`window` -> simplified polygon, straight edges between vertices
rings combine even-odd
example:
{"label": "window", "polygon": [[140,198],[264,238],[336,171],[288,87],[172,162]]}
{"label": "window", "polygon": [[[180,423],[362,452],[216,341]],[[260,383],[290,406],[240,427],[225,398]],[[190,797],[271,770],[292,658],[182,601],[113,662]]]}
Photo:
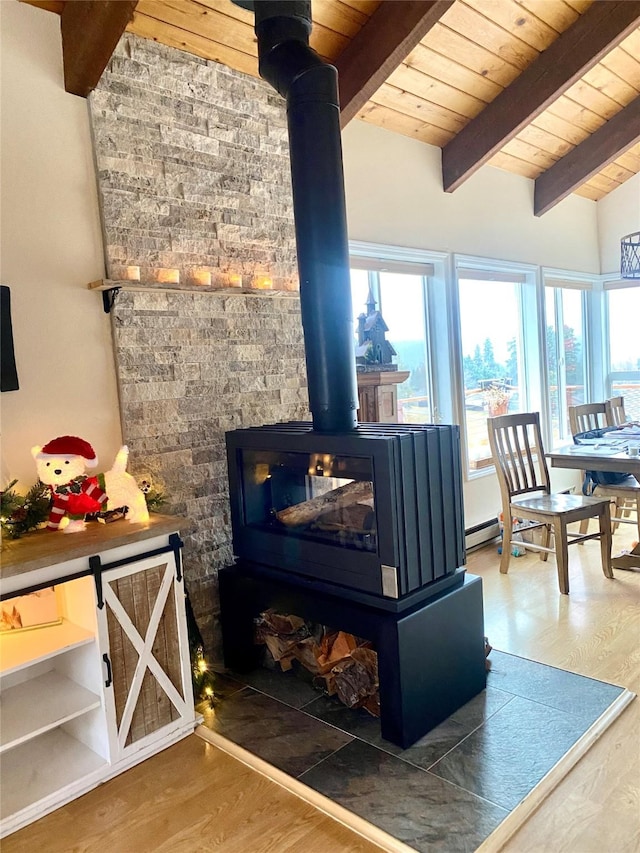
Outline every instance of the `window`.
{"label": "window", "polygon": [[428,347],[426,290],[429,267],[425,265],[355,258],[352,262],[351,279],[353,308],[355,328],[360,314],[367,314],[367,304],[370,293],[388,329],[385,337],[395,351],[394,361],[398,370],[410,372],[408,378],[398,386],[398,421],[402,423],[428,423],[433,421],[433,414]]}
{"label": "window", "polygon": [[523,325],[525,274],[458,268],[458,286],[463,392],[463,411],[468,467],[472,471],[492,466],[486,421],[488,417],[527,410],[527,388],[525,375],[526,347]]}
{"label": "window", "polygon": [[607,382],[608,394],[612,396],[624,396],[625,412],[629,419],[640,420],[640,345],[638,331],[638,319],[640,315],[640,285],[607,288],[609,357],[609,373]]}
{"label": "window", "polygon": [[568,414],[568,407],[588,402],[588,397],[584,334],[585,320],[583,290],[576,286],[565,286],[551,279],[546,282],[545,300],[546,327],[545,332],[548,386],[548,399],[553,443],[571,438]]}

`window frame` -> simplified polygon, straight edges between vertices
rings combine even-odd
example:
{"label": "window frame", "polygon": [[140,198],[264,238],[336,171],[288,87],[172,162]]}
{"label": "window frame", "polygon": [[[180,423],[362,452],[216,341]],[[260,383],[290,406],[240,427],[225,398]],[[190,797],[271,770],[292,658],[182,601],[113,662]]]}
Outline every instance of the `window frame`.
{"label": "window frame", "polygon": [[[600,301],[598,276],[542,267],[541,272],[543,292],[543,310],[541,316],[542,331],[545,341],[542,357],[547,375],[545,399],[546,415],[543,426],[544,441],[547,446],[561,446],[572,443],[572,437],[568,430],[565,436],[561,428],[557,441],[553,435],[552,412],[550,392],[549,365],[546,356],[546,331],[548,324],[546,308],[546,289],[554,289],[554,321],[557,329],[562,329],[562,341],[564,345],[564,307],[560,298],[562,290],[577,290],[581,292],[581,325],[585,403],[593,399],[593,388],[601,386],[601,382],[595,382],[593,348],[601,337],[594,333],[599,313],[596,303]],[[565,430],[568,416],[566,398],[566,364],[564,364],[564,349],[560,355],[558,334],[556,336],[556,358],[559,366],[561,354],[563,364],[562,377],[558,376],[558,395],[563,417],[560,423]]]}
{"label": "window frame", "polygon": [[[518,334],[522,344],[518,367],[523,387],[520,398],[524,401],[522,411],[531,410],[532,406],[539,407],[542,400],[542,383],[538,367],[542,363],[540,335],[538,267],[530,264],[516,263],[454,253],[453,258],[453,278],[451,292],[455,321],[455,338],[451,340],[455,347],[457,368],[455,421],[460,425],[463,468],[466,482],[495,475],[495,466],[491,464],[478,468],[471,468],[469,454],[469,442],[465,406],[462,338],[459,279],[504,281],[518,286],[517,296],[519,304],[519,325]],[[524,319],[533,314],[537,319],[533,327]]]}
{"label": "window frame", "polygon": [[621,279],[602,276],[601,279],[603,294],[602,321],[603,331],[602,335],[604,355],[602,360],[603,368],[602,382],[607,398],[619,393],[613,389],[614,381],[640,381],[640,370],[612,370],[611,364],[610,319],[610,305],[609,296],[612,291],[625,290],[640,290],[640,281],[636,279]]}
{"label": "window frame", "polygon": [[[436,334],[437,324],[431,321],[435,311],[441,312],[446,286],[445,263],[449,254],[401,248],[396,246],[350,241],[350,269],[367,270],[373,294],[384,317],[384,298],[380,284],[380,272],[391,272],[420,276],[422,280],[424,315],[426,383],[431,404],[431,418],[434,423],[445,422],[451,409],[450,399],[451,372],[443,362],[449,362],[448,346],[448,335],[441,341],[441,335]],[[435,368],[436,364],[446,367],[444,371]]]}

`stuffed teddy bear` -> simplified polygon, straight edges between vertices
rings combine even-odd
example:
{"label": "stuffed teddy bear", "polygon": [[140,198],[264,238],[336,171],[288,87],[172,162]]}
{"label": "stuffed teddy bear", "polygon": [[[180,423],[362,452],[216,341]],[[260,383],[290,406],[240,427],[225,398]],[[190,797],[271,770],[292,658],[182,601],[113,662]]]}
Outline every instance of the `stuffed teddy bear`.
{"label": "stuffed teddy bear", "polygon": [[34,446],[31,451],[36,464],[39,479],[49,487],[53,501],[47,528],[72,533],[85,529],[85,515],[106,510],[108,500],[112,507],[127,507],[126,518],[133,523],[147,521],[149,517],[145,497],[132,476],[126,472],[128,448],[124,445],[118,453],[111,470],[94,476],[88,476],[84,471],[97,467],[98,460],[91,444],[76,436],[60,436],[42,446]]}

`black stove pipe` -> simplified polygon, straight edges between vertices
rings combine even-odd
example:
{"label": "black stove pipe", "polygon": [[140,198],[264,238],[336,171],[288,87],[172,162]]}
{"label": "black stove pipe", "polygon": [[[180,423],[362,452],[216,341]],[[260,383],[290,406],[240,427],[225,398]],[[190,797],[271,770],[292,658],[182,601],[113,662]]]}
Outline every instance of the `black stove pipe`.
{"label": "black stove pipe", "polygon": [[260,74],[286,99],[301,307],[308,381],[309,401],[315,431],[326,433],[348,432],[357,428],[357,395],[345,199],[340,128],[337,70],[318,56],[308,43],[311,30],[311,0],[241,0],[236,4],[254,10],[258,45]]}

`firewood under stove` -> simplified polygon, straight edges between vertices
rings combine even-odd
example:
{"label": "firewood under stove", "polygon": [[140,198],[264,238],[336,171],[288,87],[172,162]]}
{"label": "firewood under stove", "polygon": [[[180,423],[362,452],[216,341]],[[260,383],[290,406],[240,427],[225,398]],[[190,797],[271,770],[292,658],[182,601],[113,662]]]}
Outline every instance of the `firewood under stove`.
{"label": "firewood under stove", "polygon": [[313,684],[326,695],[335,696],[349,708],[364,708],[374,716],[380,717],[380,709],[377,654],[369,642],[356,637],[349,633],[306,622],[295,615],[282,615],[270,609],[261,613],[256,622],[255,641],[266,645],[272,658],[278,663],[283,671],[292,670],[294,660],[313,675]]}

